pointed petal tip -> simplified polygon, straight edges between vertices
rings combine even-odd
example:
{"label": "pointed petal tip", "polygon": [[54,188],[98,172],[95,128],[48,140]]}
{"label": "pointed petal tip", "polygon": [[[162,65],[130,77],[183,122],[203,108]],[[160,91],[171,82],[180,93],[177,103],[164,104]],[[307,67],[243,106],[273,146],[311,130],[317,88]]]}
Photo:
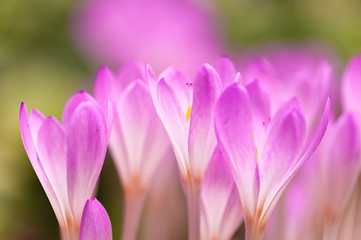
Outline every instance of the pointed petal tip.
{"label": "pointed petal tip", "polygon": [[151,63],[146,63],[145,65],[146,77],[149,78],[156,79],[155,73],[154,72],[150,64]]}
{"label": "pointed petal tip", "polygon": [[80,229],[80,233],[79,240],[112,240],[112,233],[111,222],[107,212],[103,206],[95,197],[86,201],[83,212]]}
{"label": "pointed petal tip", "polygon": [[107,76],[111,75],[109,76],[113,75],[112,71],[106,66],[101,66],[98,70],[96,75],[96,79],[100,78],[99,77]]}
{"label": "pointed petal tip", "polygon": [[235,77],[234,82],[235,83],[240,85],[243,84],[243,78],[241,73],[239,72],[237,72]]}
{"label": "pointed petal tip", "polygon": [[19,114],[19,116],[20,120],[23,116],[27,116],[28,114],[27,108],[25,102],[21,102],[20,107]]}
{"label": "pointed petal tip", "polygon": [[85,91],[79,91],[72,96],[70,97],[65,106],[63,111],[62,120],[63,124],[69,122],[71,118],[71,117],[75,110],[81,103],[86,102],[90,102],[95,105],[98,106],[98,104],[95,100],[90,94]]}

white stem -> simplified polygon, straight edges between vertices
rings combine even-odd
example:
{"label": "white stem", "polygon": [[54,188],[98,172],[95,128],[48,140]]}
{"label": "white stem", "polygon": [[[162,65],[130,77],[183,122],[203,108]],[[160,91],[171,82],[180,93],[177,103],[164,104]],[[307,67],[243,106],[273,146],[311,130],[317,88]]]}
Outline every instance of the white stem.
{"label": "white stem", "polygon": [[123,220],[123,227],[122,240],[135,240],[137,235],[139,223],[143,208],[146,194],[144,193],[134,194],[125,192],[125,212]]}
{"label": "white stem", "polygon": [[187,202],[188,214],[188,232],[189,240],[200,240],[200,225],[201,215],[200,217],[201,211],[201,188],[202,184],[201,182],[199,183],[191,184],[187,186],[186,187]]}

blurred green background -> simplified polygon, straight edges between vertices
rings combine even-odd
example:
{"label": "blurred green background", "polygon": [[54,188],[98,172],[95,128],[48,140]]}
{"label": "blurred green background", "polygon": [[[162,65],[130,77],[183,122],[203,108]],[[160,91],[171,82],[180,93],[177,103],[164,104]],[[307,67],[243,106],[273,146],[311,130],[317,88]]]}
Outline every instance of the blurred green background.
{"label": "blurred green background", "polygon": [[[0,239],[59,239],[58,227],[55,216],[27,157],[22,144],[19,131],[18,116],[20,102],[26,102],[28,109],[37,108],[47,115],[53,115],[60,119],[63,107],[69,97],[79,90],[91,91],[94,75],[98,66],[91,65],[89,60],[83,58],[73,46],[69,33],[69,19],[75,2],[68,0],[0,0],[0,149]],[[271,41],[289,41],[296,42],[312,40],[325,44],[334,49],[344,62],[353,55],[361,51],[361,0],[322,0],[318,1],[308,0],[269,0],[217,0],[213,9],[217,11],[221,20],[221,30],[231,50],[256,46]],[[122,199],[118,178],[112,162],[108,156],[100,180],[100,191],[98,197],[108,211],[112,220],[114,231],[114,239],[119,239],[120,234]]]}

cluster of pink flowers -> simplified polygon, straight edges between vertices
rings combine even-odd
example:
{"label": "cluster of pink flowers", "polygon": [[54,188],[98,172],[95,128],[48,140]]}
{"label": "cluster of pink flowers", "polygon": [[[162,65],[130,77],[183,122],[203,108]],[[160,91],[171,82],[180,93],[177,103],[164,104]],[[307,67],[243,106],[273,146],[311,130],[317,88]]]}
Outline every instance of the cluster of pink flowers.
{"label": "cluster of pink flowers", "polygon": [[202,64],[193,80],[184,72],[174,67],[168,67],[157,77],[149,65],[133,62],[126,64],[116,73],[105,67],[101,68],[96,77],[94,89],[94,98],[85,92],[78,92],[66,103],[61,124],[54,117],[44,117],[38,110],[32,110],[28,116],[25,104],[20,105],[20,130],[25,149],[54,210],[60,226],[62,239],[112,239],[110,220],[104,208],[93,196],[109,142],[109,149],[118,171],[125,199],[125,209],[122,240],[136,240],[139,221],[146,196],[156,173],[162,170],[164,160],[174,154],[177,162],[181,181],[186,198],[188,211],[188,235],[190,240],[231,239],[243,221],[245,225],[245,238],[249,240],[270,239],[359,239],[361,235],[357,226],[361,219],[359,178],[361,163],[361,55],[352,58],[344,71],[340,89],[331,63],[310,53],[302,55],[291,51],[281,51],[277,54],[254,58],[242,64],[240,73],[228,57],[222,57],[212,64]]}

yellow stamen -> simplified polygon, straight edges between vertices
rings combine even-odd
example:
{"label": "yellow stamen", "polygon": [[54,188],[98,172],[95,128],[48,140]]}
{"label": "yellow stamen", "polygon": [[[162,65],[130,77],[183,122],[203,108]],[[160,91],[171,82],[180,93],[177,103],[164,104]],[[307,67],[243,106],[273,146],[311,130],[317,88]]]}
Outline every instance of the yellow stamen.
{"label": "yellow stamen", "polygon": [[189,107],[186,113],[185,117],[187,121],[188,122],[191,116],[191,110],[192,106],[189,106]]}

